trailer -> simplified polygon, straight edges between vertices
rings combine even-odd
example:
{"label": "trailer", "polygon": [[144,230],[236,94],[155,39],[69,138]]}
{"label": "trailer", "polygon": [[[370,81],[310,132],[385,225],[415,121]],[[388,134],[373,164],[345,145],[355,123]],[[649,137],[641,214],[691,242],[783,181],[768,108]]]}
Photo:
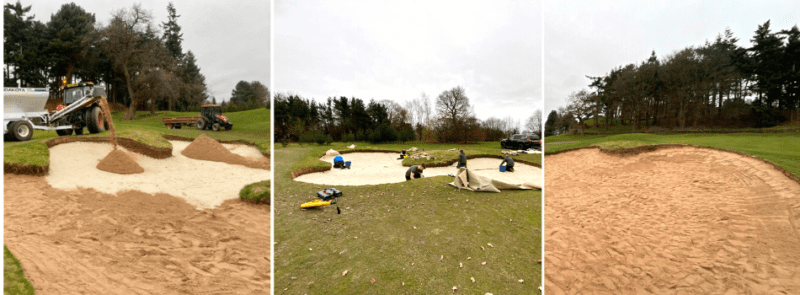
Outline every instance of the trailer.
{"label": "trailer", "polygon": [[194,117],[178,117],[166,118],[162,118],[162,123],[169,129],[181,129],[182,126],[195,126],[200,116],[196,116]]}
{"label": "trailer", "polygon": [[49,88],[4,88],[4,136],[6,140],[12,140],[25,141],[31,139],[33,135],[33,130],[55,130],[60,136],[69,135],[75,132],[77,136],[83,133],[83,128],[87,127],[90,133],[99,133],[107,126],[98,103],[105,95],[105,88],[89,83],[69,84],[61,92],[65,105],[59,105],[56,111],[51,113],[44,108],[50,95]]}
{"label": "trailer", "polygon": [[179,129],[184,125],[190,126],[193,125],[202,130],[211,129],[215,131],[219,131],[223,129],[228,130],[232,129],[233,125],[227,117],[222,115],[222,111],[220,105],[207,104],[201,106],[201,115],[194,117],[182,117],[162,118],[162,123],[169,129]]}

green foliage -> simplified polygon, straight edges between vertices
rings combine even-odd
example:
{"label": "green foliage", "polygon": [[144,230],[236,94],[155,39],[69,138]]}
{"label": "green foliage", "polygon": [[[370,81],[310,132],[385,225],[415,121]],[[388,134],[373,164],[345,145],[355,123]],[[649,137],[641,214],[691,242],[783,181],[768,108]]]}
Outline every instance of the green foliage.
{"label": "green foliage", "polygon": [[326,143],[327,137],[326,135],[320,132],[316,132],[314,135],[314,141],[319,145],[323,145]]}
{"label": "green foliage", "polygon": [[35,289],[25,276],[24,271],[19,260],[10,252],[6,246],[4,246],[4,294],[9,295],[31,295],[35,294]]}
{"label": "green foliage", "polygon": [[342,142],[352,142],[356,140],[355,136],[352,132],[348,132],[348,133],[342,135]]}
{"label": "green foliage", "polygon": [[307,132],[300,135],[299,140],[300,143],[304,143],[308,144],[313,143],[316,139],[316,134],[312,132]]}
{"label": "green foliage", "polygon": [[257,81],[248,82],[240,80],[232,91],[230,100],[226,110],[231,111],[238,111],[254,109],[268,106],[269,96],[269,92],[268,87],[264,86],[261,82]]}
{"label": "green foliage", "polygon": [[402,129],[399,134],[399,140],[404,143],[408,141],[414,141],[415,139],[415,133],[412,127],[409,125]]}

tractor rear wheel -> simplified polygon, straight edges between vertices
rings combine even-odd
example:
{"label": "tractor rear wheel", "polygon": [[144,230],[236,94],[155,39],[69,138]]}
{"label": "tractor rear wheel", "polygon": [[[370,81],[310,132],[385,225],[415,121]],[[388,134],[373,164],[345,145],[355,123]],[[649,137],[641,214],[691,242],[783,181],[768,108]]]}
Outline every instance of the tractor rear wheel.
{"label": "tractor rear wheel", "polygon": [[206,127],[206,123],[207,123],[205,118],[203,117],[201,117],[197,120],[196,125],[197,129],[204,130]]}
{"label": "tractor rear wheel", "polygon": [[220,124],[218,123],[214,123],[212,126],[212,130],[215,131],[219,131],[220,129]]}
{"label": "tractor rear wheel", "polygon": [[96,134],[104,131],[105,123],[105,119],[102,111],[99,106],[93,106],[87,114],[86,118],[87,126],[88,131],[93,134]]}
{"label": "tractor rear wheel", "polygon": [[9,132],[17,141],[25,141],[30,140],[33,134],[33,127],[30,122],[24,121],[14,121],[11,125]]}

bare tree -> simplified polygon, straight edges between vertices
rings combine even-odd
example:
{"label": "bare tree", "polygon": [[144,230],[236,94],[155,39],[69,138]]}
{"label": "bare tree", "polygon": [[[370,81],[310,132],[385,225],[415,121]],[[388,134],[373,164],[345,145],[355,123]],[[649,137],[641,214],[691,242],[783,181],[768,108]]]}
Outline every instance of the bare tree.
{"label": "bare tree", "polygon": [[538,134],[541,138],[542,130],[542,110],[538,109],[537,109],[531,117],[529,117],[527,121],[525,126],[528,131]]}
{"label": "bare tree", "polygon": [[459,136],[465,143],[467,139],[467,130],[463,127],[466,123],[466,119],[470,117],[471,111],[469,101],[462,87],[458,86],[440,93],[437,99],[436,108],[440,119],[443,124],[439,131],[445,133],[443,135],[446,141],[457,141]]}
{"label": "bare tree", "polygon": [[174,73],[176,65],[175,61],[169,57],[169,53],[159,41],[152,22],[152,16],[150,12],[142,8],[140,4],[135,4],[129,9],[121,9],[115,13],[110,24],[104,30],[102,46],[106,54],[110,57],[115,68],[122,71],[125,81],[130,102],[128,110],[123,118],[127,120],[134,119],[136,108],[141,104],[147,102],[154,103],[157,98],[174,98],[177,94],[175,89],[180,84]]}

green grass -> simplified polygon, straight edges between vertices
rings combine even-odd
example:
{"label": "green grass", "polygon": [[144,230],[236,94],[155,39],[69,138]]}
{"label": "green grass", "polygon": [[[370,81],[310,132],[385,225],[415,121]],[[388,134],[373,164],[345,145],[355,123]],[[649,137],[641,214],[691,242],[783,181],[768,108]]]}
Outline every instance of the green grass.
{"label": "green grass", "polygon": [[260,203],[270,204],[270,181],[265,181],[261,182],[255,183],[245,186],[240,192],[240,199],[248,202],[257,204]]}
{"label": "green grass", "polygon": [[[549,137],[545,140],[545,152],[549,154],[566,149],[597,145],[606,148],[622,148],[646,145],[665,144],[684,144],[711,147],[740,152],[770,161],[784,168],[795,175],[800,176],[800,140],[800,131],[779,133],[754,133],[702,134],[669,134],[665,135],[643,134],[627,134],[611,135],[603,137],[590,137],[580,140],[580,136],[570,135],[561,135]],[[578,142],[548,145],[548,142],[571,141],[579,140]]]}
{"label": "green grass", "polygon": [[4,246],[4,294],[11,295],[35,294],[35,291],[32,285],[25,276],[24,271],[19,260]]}
{"label": "green grass", "polygon": [[[459,294],[538,294],[542,269],[537,262],[541,255],[541,194],[537,191],[505,191],[499,194],[459,191],[449,185],[450,177],[429,177],[404,183],[364,186],[337,186],[344,194],[338,201],[343,214],[337,215],[335,205],[309,210],[299,209],[300,204],[314,200],[316,192],[324,188],[320,185],[296,182],[289,178],[290,172],[299,168],[331,165],[317,159],[328,148],[341,149],[348,144],[335,143],[331,146],[312,145],[301,147],[293,144],[289,148],[275,147],[275,200],[275,294],[452,294],[452,287],[457,285]],[[418,143],[376,145],[364,143],[355,143],[361,148],[396,150],[413,146],[429,151],[433,149],[465,148],[500,154],[499,143],[491,143],[465,146],[435,145]]]}
{"label": "green grass", "polygon": [[[210,137],[219,140],[242,140],[256,144],[262,152],[268,153],[270,148],[269,134],[270,122],[269,109],[259,109],[225,114],[234,124],[234,130],[216,132],[209,130],[199,130],[187,127],[180,129],[167,129],[160,120],[164,117],[197,116],[195,112],[157,112],[153,114],[146,112],[137,112],[136,120],[122,120],[123,112],[116,112],[112,114],[118,137],[126,137],[150,146],[165,148],[171,148],[171,144],[161,135],[168,134],[192,138],[205,134]],[[46,141],[58,137],[55,131],[49,131],[35,130],[32,140],[24,142],[4,142],[4,162],[9,163],[27,165],[46,166],[49,162],[49,152],[45,144]],[[108,131],[97,134],[88,134],[88,130],[84,130],[86,134],[80,136],[89,137],[106,137],[111,135]]]}

